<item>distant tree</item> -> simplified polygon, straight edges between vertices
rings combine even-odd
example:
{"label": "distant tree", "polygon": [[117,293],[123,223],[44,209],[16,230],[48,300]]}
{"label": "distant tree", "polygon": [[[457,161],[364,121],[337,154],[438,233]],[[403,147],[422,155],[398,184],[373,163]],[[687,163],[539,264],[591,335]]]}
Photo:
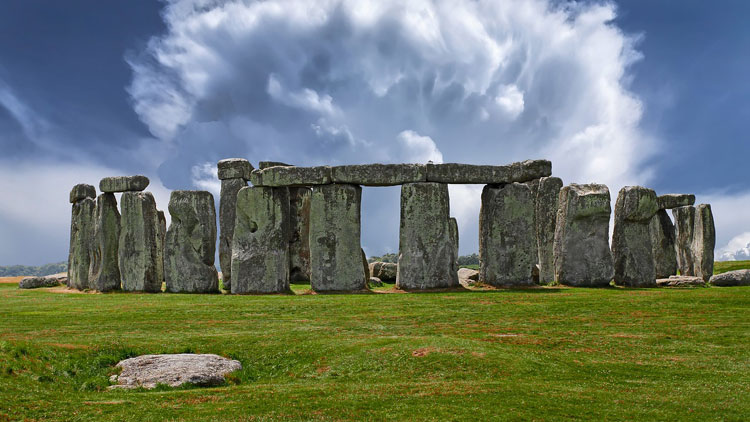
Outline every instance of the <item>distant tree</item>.
{"label": "distant tree", "polygon": [[394,253],[387,253],[381,256],[373,256],[369,258],[368,257],[368,262],[380,262],[397,263],[398,261],[398,254]]}
{"label": "distant tree", "polygon": [[458,259],[458,265],[479,265],[479,258],[478,254],[474,253],[470,255],[459,256]]}
{"label": "distant tree", "polygon": [[25,266],[21,265],[5,266],[0,266],[0,277],[31,276],[44,276],[63,272],[67,271],[67,262],[60,262],[58,263],[47,264],[40,266]]}

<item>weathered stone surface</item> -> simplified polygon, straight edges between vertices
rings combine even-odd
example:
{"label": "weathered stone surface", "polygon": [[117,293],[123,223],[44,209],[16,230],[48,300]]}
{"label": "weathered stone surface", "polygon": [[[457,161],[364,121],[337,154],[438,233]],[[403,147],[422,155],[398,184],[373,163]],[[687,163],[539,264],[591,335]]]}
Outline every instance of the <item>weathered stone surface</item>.
{"label": "weathered stone surface", "polygon": [[542,284],[547,284],[555,281],[554,270],[554,238],[555,228],[559,199],[559,193],[563,185],[562,179],[555,177],[544,177],[540,179],[537,195],[535,201],[536,235],[539,269],[539,282]]}
{"label": "weathered stone surface", "polygon": [[361,253],[363,266],[364,275],[366,280],[370,280],[371,276],[368,263],[366,254],[363,249],[361,249]]}
{"label": "weathered stone surface", "polygon": [[72,209],[70,242],[68,272],[69,286],[79,290],[89,289],[89,271],[92,254],[93,252],[96,203],[94,199],[90,197],[78,200],[73,204]]}
{"label": "weathered stone surface", "polygon": [[675,228],[675,244],[679,271],[681,275],[694,276],[695,274],[694,270],[693,243],[695,220],[695,209],[693,206],[677,207],[672,210]]}
{"label": "weathered stone surface", "polygon": [[92,251],[89,273],[89,288],[103,292],[120,289],[120,275],[118,259],[118,254],[120,230],[120,216],[116,199],[113,193],[102,193],[97,199],[94,227]]}
{"label": "weathered stone surface", "polygon": [[449,220],[449,231],[450,237],[453,247],[453,272],[458,272],[459,241],[459,234],[457,222],[456,218],[452,217]]}
{"label": "weathered stone surface", "polygon": [[614,228],[612,242],[612,252],[614,263],[614,280],[616,284],[634,287],[656,287],[656,276],[649,224],[652,218],[659,209],[656,193],[651,189],[638,186],[626,186],[619,191],[615,207]]}
{"label": "weathered stone surface", "polygon": [[706,286],[706,282],[702,278],[698,277],[690,276],[681,276],[673,275],[666,278],[660,278],[656,280],[657,287],[702,287]]}
{"label": "weathered stone surface", "polygon": [[106,177],[101,180],[99,186],[101,192],[106,193],[111,193],[133,191],[144,191],[150,182],[146,176],[140,175],[136,175],[134,176],[128,176]]}
{"label": "weathered stone surface", "polygon": [[[459,286],[456,268],[454,242],[451,231],[449,194],[447,185],[442,183],[408,183],[401,186],[401,201],[398,266],[396,284],[400,289],[411,290],[456,287]],[[378,275],[381,279],[385,279],[382,275]]]}
{"label": "weathered stone surface", "polygon": [[649,226],[656,278],[659,279],[664,279],[676,274],[677,270],[677,257],[675,247],[675,227],[666,211],[661,209],[651,218]]}
{"label": "weathered stone surface", "polygon": [[694,275],[708,281],[713,274],[714,258],[714,252],[716,237],[715,227],[710,204],[701,204],[696,207],[695,216],[695,224],[693,234],[693,239],[692,250],[694,261]]}
{"label": "weathered stone surface", "polygon": [[279,187],[303,187],[317,185],[331,184],[331,167],[327,166],[309,167],[279,166],[275,166],[260,170],[254,170],[251,175],[251,181],[254,186]]}
{"label": "weathered stone surface", "polygon": [[121,278],[121,287],[125,291],[161,292],[162,284],[158,271],[159,265],[158,261],[163,258],[159,248],[159,220],[155,201],[151,192],[123,192],[121,199],[121,229],[118,248],[118,261]]}
{"label": "weathered stone surface", "polygon": [[310,228],[311,283],[312,289],[319,292],[332,291],[355,291],[365,289],[366,283],[361,262],[360,225],[361,187],[355,185],[337,184],[314,186],[311,199]]}
{"label": "weathered stone surface", "polygon": [[680,207],[685,206],[690,206],[694,205],[695,201],[695,195],[689,194],[666,194],[658,196],[658,203],[660,209],[671,209]]}
{"label": "weathered stone surface", "polygon": [[377,277],[384,281],[395,282],[397,277],[398,269],[398,265],[395,263],[386,263],[377,261],[369,264],[369,272],[372,277]]}
{"label": "weathered stone surface", "polygon": [[32,289],[49,287],[53,287],[57,286],[61,284],[57,277],[41,276],[34,276],[32,277],[24,277],[19,283],[19,289]]}
{"label": "weathered stone surface", "polygon": [[118,383],[108,388],[113,389],[129,389],[141,387],[151,389],[160,384],[175,387],[185,384],[194,384],[204,386],[212,386],[219,385],[225,382],[225,375],[241,369],[242,365],[239,361],[228,359],[212,354],[169,354],[167,355],[144,355],[124,360],[118,363],[116,367],[121,369],[120,375],[111,375],[110,381]]}
{"label": "weathered stone surface", "polygon": [[496,286],[523,286],[532,284],[532,266],[536,264],[536,242],[534,218],[534,210],[535,202],[528,185],[521,183],[513,183],[497,187],[486,185],[482,191],[479,227],[480,282]]}
{"label": "weathered stone surface", "polygon": [[368,283],[368,287],[372,288],[377,287],[383,287],[384,285],[383,281],[380,279],[376,277],[370,277]]}
{"label": "weathered stone surface", "polygon": [[83,199],[88,198],[96,198],[96,190],[94,186],[86,184],[76,184],[72,189],[69,196],[69,200],[71,204]]}
{"label": "weathered stone surface", "polygon": [[746,286],[750,285],[750,269],[742,269],[740,270],[736,270],[714,275],[710,279],[710,283],[715,286],[723,287],[734,286]]}
{"label": "weathered stone surface", "polygon": [[479,279],[479,271],[467,268],[460,268],[457,273],[460,280],[461,279],[470,280],[474,281],[478,281]]}
{"label": "weathered stone surface", "polygon": [[157,215],[159,224],[158,229],[157,242],[157,252],[159,255],[156,261],[157,263],[157,279],[161,282],[165,282],[164,262],[165,252],[166,235],[167,229],[165,213],[161,210],[157,210]]}
{"label": "weathered stone surface", "polygon": [[216,215],[213,195],[206,191],[194,191],[178,190],[172,191],[168,208],[171,218],[171,223],[167,231],[164,246],[164,276],[166,284],[166,291],[177,293],[209,293],[218,292],[218,274],[214,265],[216,238]]}
{"label": "weathered stone surface", "polygon": [[609,189],[605,185],[593,184],[584,185],[572,184],[561,189],[554,241],[554,256],[555,278],[558,283],[574,286],[608,286],[614,275],[613,260],[609,245],[609,222],[611,210]]}
{"label": "weathered stone surface", "polygon": [[310,188],[289,188],[290,237],[289,246],[290,268],[290,281],[310,282],[310,251],[309,242],[310,220],[310,205],[312,192]]}
{"label": "weathered stone surface", "polygon": [[515,182],[524,182],[551,175],[551,162],[547,160],[529,160],[502,166],[476,165],[452,163],[438,164],[427,164],[427,182],[478,184],[503,184]]}
{"label": "weathered stone surface", "polygon": [[260,161],[259,163],[259,167],[257,167],[261,170],[265,169],[269,167],[274,167],[278,166],[287,167],[293,167],[293,165],[281,162],[269,161]]}
{"label": "weathered stone surface", "polygon": [[238,179],[242,179],[246,181],[250,180],[251,173],[254,169],[252,165],[248,160],[240,158],[230,158],[221,160],[217,163],[218,173],[218,178],[221,180]]}
{"label": "weathered stone surface", "polygon": [[349,165],[332,167],[331,172],[332,176],[331,179],[333,183],[342,183],[355,184],[369,186],[389,186],[400,185],[405,183],[420,182],[426,181],[426,169],[425,165],[419,164],[367,164],[363,165]]}
{"label": "weathered stone surface", "polygon": [[[236,218],[232,248],[232,277],[231,292],[235,294],[262,293],[274,293],[285,292],[289,290],[289,191],[285,188],[255,187],[245,187],[240,190],[237,196]],[[359,264],[359,249],[357,253]]]}
{"label": "weathered stone surface", "polygon": [[225,290],[231,291],[231,284],[232,276],[231,272],[232,250],[232,244],[236,214],[236,204],[238,191],[247,186],[245,179],[241,178],[234,178],[221,181],[220,203],[219,216],[220,231],[219,240],[219,254],[220,266],[223,272],[223,286]]}
{"label": "weathered stone surface", "polygon": [[[531,191],[531,197],[535,204],[539,189],[540,179],[534,179],[523,183],[529,187]],[[535,240],[535,247],[533,253],[533,262],[538,264],[539,260],[538,246],[536,246],[539,241]],[[534,210],[533,214],[534,220],[534,236],[536,236],[536,204],[534,206]]]}

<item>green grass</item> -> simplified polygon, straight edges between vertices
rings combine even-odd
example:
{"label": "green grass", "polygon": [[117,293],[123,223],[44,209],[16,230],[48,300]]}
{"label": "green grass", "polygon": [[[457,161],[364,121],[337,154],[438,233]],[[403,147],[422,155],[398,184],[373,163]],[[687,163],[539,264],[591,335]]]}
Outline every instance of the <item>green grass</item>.
{"label": "green grass", "polygon": [[718,274],[730,271],[742,269],[750,269],[750,260],[743,261],[729,261],[715,262],[714,267],[714,274]]}
{"label": "green grass", "polygon": [[[254,296],[154,294],[89,294],[53,293],[45,289],[22,291],[11,285],[0,285],[0,420],[140,421],[145,420],[478,420],[501,419],[530,420],[576,419],[659,420],[744,420],[750,412],[750,287],[681,289],[563,288],[397,294]],[[178,352],[214,353],[240,360],[244,368],[230,377],[227,385],[213,388],[158,389],[154,391],[107,391],[115,362],[139,354]],[[303,293],[309,286],[294,285],[293,291]]]}

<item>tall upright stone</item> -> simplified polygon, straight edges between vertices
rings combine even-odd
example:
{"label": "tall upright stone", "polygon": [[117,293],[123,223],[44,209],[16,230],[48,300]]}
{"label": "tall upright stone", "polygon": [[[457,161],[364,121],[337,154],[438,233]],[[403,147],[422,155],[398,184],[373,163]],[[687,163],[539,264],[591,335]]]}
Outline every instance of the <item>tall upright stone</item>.
{"label": "tall upright stone", "polygon": [[615,212],[612,251],[614,263],[614,280],[616,284],[634,287],[656,287],[656,275],[649,223],[658,210],[659,206],[655,192],[651,189],[638,186],[626,186],[619,191],[615,207]]}
{"label": "tall upright stone", "polygon": [[[523,183],[530,187],[532,199],[536,205],[536,202],[538,195],[540,183],[541,179],[534,179]],[[539,248],[535,247],[534,254],[534,263],[537,264],[540,262],[540,258],[538,249]],[[534,221],[534,225],[536,228],[537,213],[535,205],[533,211]],[[538,239],[536,239],[534,244],[538,243]],[[536,236],[535,228],[533,235]]]}
{"label": "tall upright stone", "polygon": [[430,182],[421,182],[417,183],[407,183],[401,186],[401,202],[398,264],[396,286],[406,290],[413,290],[455,287],[459,286],[455,259],[455,234],[451,228],[449,192],[447,184]]}
{"label": "tall upright stone", "polygon": [[90,264],[89,277],[90,288],[102,292],[120,290],[120,274],[118,260],[118,254],[120,230],[120,215],[116,198],[113,193],[103,193],[97,197],[94,230],[93,256]]}
{"label": "tall upright stone", "polygon": [[310,188],[303,187],[301,188],[289,188],[289,192],[290,204],[289,208],[290,216],[290,238],[289,245],[290,267],[290,280],[310,282],[310,251],[309,242],[310,220],[310,208],[312,192]]}
{"label": "tall upright stone", "polygon": [[696,206],[692,248],[694,260],[694,275],[703,278],[707,283],[713,274],[714,258],[714,252],[716,236],[714,221],[710,204],[701,204]]}
{"label": "tall upright stone", "polygon": [[159,225],[158,230],[159,228],[157,239],[157,251],[159,255],[159,258],[157,258],[157,279],[161,282],[165,282],[164,263],[164,256],[167,227],[166,223],[166,219],[164,211],[157,210],[157,214]]}
{"label": "tall upright stone", "polygon": [[539,282],[542,284],[547,284],[555,281],[554,270],[554,238],[557,209],[558,211],[559,194],[563,184],[562,180],[557,177],[543,177],[540,180],[535,203],[536,216],[536,233],[537,247],[539,259]]}
{"label": "tall upright stone", "polygon": [[675,242],[677,257],[678,268],[681,275],[686,276],[695,276],[694,267],[693,244],[695,221],[695,207],[691,206],[684,206],[672,209],[672,213],[674,218],[675,232]]}
{"label": "tall upright stone", "polygon": [[143,192],[129,191],[123,193],[121,199],[121,229],[118,248],[118,261],[123,291],[161,292],[162,282],[159,276],[159,260],[163,258],[159,248],[159,220],[155,201],[151,192]]}
{"label": "tall upright stone", "polygon": [[459,249],[459,234],[457,222],[457,218],[451,217],[449,221],[450,236],[453,247],[453,272],[458,273],[459,267],[458,263]]}
{"label": "tall upright stone", "polygon": [[610,195],[609,189],[605,185],[595,184],[580,185],[572,184],[562,188],[560,192],[554,240],[554,256],[555,278],[558,283],[574,286],[587,286],[592,287],[609,285],[614,275],[613,260],[609,245],[609,221],[611,212]]}
{"label": "tall upright stone", "polygon": [[164,273],[166,285],[166,291],[177,293],[211,293],[218,292],[218,273],[214,265],[217,232],[216,225],[216,215],[213,195],[206,191],[192,191],[178,190],[171,193],[168,209],[171,217],[171,223],[167,231],[164,247]]}
{"label": "tall upright stone", "polygon": [[68,269],[68,283],[69,287],[81,290],[90,288],[89,279],[89,272],[94,246],[94,235],[96,204],[94,199],[96,192],[92,185],[80,184],[71,189],[70,200],[72,204],[72,212],[70,234],[70,243]]}
{"label": "tall upright stone", "polygon": [[231,287],[232,294],[271,293],[280,293],[289,291],[289,205],[288,188],[246,187],[241,189],[237,195],[237,208],[232,250],[232,267],[233,281]]}
{"label": "tall upright stone", "polygon": [[520,183],[512,183],[498,186],[486,185],[482,192],[479,224],[480,238],[479,252],[480,258],[480,281],[495,286],[525,286],[533,284],[532,270],[536,262],[536,244],[534,211],[535,203],[531,189],[528,185]]}
{"label": "tall upright stone", "polygon": [[650,220],[649,228],[656,276],[657,279],[668,278],[677,273],[677,258],[675,246],[675,227],[665,209],[660,209]]}
{"label": "tall upright stone", "polygon": [[220,232],[219,237],[219,259],[222,272],[222,282],[225,290],[231,291],[232,272],[231,271],[232,243],[234,228],[237,192],[246,186],[254,167],[246,160],[238,157],[218,161],[218,174],[221,184],[219,215]]}
{"label": "tall upright stone", "polygon": [[317,292],[336,291],[360,291],[366,288],[365,276],[361,261],[361,247],[360,243],[361,227],[360,213],[361,203],[361,187],[357,185],[341,184],[314,185],[312,193],[310,208],[310,232],[309,237],[311,272],[311,288]]}

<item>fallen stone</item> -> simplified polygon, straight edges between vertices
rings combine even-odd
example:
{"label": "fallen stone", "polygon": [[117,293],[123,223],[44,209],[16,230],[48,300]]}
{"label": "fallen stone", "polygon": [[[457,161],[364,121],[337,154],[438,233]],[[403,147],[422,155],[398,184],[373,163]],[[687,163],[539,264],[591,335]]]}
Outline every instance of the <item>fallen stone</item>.
{"label": "fallen stone", "polygon": [[102,292],[120,290],[120,273],[118,259],[118,254],[121,216],[118,210],[117,201],[113,193],[102,193],[97,199],[92,248],[93,252],[89,272],[89,288]]}
{"label": "fallen stone", "polygon": [[614,280],[616,284],[634,287],[656,287],[656,275],[649,223],[659,209],[656,194],[652,189],[636,186],[626,186],[619,191],[615,207],[614,227],[612,241],[612,252],[614,263]]}
{"label": "fallen stone", "polygon": [[259,164],[259,169],[262,170],[271,167],[275,167],[279,166],[286,167],[293,167],[293,165],[281,162],[267,161],[260,161]]}
{"label": "fallen stone", "polygon": [[694,263],[694,275],[703,278],[704,281],[708,281],[713,274],[714,260],[714,251],[716,239],[716,232],[710,204],[701,204],[696,207],[693,235],[692,252]]}
{"label": "fallen stone", "polygon": [[289,246],[290,268],[290,280],[300,282],[310,282],[310,250],[309,243],[310,221],[310,205],[312,192],[310,188],[288,188],[289,192],[290,236]]}
{"label": "fallen stone", "polygon": [[242,365],[239,361],[228,359],[212,354],[170,354],[168,355],[145,355],[127,359],[119,362],[116,367],[121,369],[120,375],[111,375],[110,381],[118,384],[108,387],[112,389],[130,389],[142,387],[148,389],[154,388],[158,385],[166,385],[172,387],[177,387],[184,384],[193,384],[203,386],[214,386],[224,384],[226,374],[242,369]]}
{"label": "fallen stone", "polygon": [[675,246],[677,258],[678,268],[681,275],[695,276],[694,267],[693,242],[695,223],[695,208],[692,206],[685,206],[672,209],[672,213],[674,218],[675,234]]}
{"label": "fallen stone", "polygon": [[371,276],[377,277],[384,281],[395,282],[397,277],[398,269],[398,264],[394,263],[378,262],[369,263],[369,267]]}
{"label": "fallen stone", "polygon": [[159,219],[154,198],[150,192],[123,192],[121,199],[121,229],[118,248],[118,261],[121,278],[121,286],[124,291],[160,292],[162,287],[162,281],[159,276],[159,260],[163,259],[163,255],[159,249]]}
{"label": "fallen stone", "polygon": [[425,165],[419,164],[367,164],[363,165],[350,165],[331,167],[332,183],[343,183],[370,186],[389,186],[400,185],[405,183],[422,182],[426,181],[426,169]]}
{"label": "fallen stone", "polygon": [[237,210],[232,249],[232,276],[231,293],[236,294],[265,293],[281,293],[289,290],[289,192],[287,188],[253,187],[245,187],[240,190],[237,196]]}
{"label": "fallen stone", "polygon": [[735,286],[746,286],[750,285],[750,269],[742,269],[740,270],[736,270],[714,275],[710,278],[709,282],[714,286],[724,287]]}
{"label": "fallen stone", "polygon": [[133,176],[128,176],[106,177],[101,180],[99,186],[101,192],[108,193],[135,191],[144,191],[150,182],[146,176],[140,175]]}
{"label": "fallen stone", "polygon": [[53,287],[57,286],[61,284],[57,278],[53,277],[43,276],[39,277],[33,276],[35,277],[24,277],[19,283],[19,289],[33,289],[40,288]]}
{"label": "fallen stone", "polygon": [[659,208],[663,210],[676,208],[684,206],[690,206],[694,205],[695,201],[695,195],[689,194],[665,194],[658,197]]}
{"label": "fallen stone", "polygon": [[525,182],[551,175],[551,162],[547,160],[528,160],[501,166],[461,164],[457,163],[427,164],[427,182],[475,184],[505,184],[515,182]]}
{"label": "fallen stone", "polygon": [[559,193],[563,185],[562,179],[556,177],[543,177],[540,180],[535,202],[536,231],[536,235],[539,269],[539,282],[542,284],[547,284],[555,281],[554,270],[554,237],[559,198]]}
{"label": "fallen stone", "polygon": [[96,198],[96,190],[94,186],[86,184],[76,184],[72,189],[69,196],[69,200],[71,204],[83,199],[88,198]]}
{"label": "fallen stone", "polygon": [[240,158],[230,158],[221,160],[217,163],[218,173],[219,180],[240,179],[247,181],[250,180],[251,173],[254,169],[252,165],[248,160]]}
{"label": "fallen stone", "polygon": [[232,243],[235,224],[237,195],[239,190],[247,186],[247,182],[242,178],[223,179],[221,183],[219,217],[220,232],[219,237],[219,256],[220,266],[223,271],[223,286],[225,290],[231,291],[231,285],[232,275],[231,271],[232,251]]}
{"label": "fallen stone", "polygon": [[609,245],[609,222],[611,210],[609,189],[605,185],[595,184],[582,185],[572,184],[561,189],[554,241],[554,255],[555,277],[557,282],[572,286],[584,286],[593,287],[609,285],[614,275],[613,260]]}
{"label": "fallen stone", "polygon": [[164,246],[164,275],[166,286],[166,291],[176,293],[211,293],[218,292],[218,273],[214,265],[215,257],[216,233],[216,215],[213,195],[206,191],[194,191],[179,190],[171,192],[168,209],[171,217],[171,223],[167,231]]}
{"label": "fallen stone", "polygon": [[442,183],[408,183],[401,186],[401,201],[398,266],[397,270],[396,287],[406,290],[414,290],[455,287],[460,286],[456,270],[454,243],[451,233],[449,194],[447,185]]}
{"label": "fallen stone", "polygon": [[380,279],[376,277],[369,277],[368,286],[368,287],[372,288],[377,287],[383,287],[384,285],[383,281]]}
{"label": "fallen stone", "polygon": [[309,167],[297,167],[291,166],[287,167],[281,166],[275,166],[260,170],[254,170],[251,175],[251,181],[254,186],[277,187],[303,187],[317,185],[325,185],[331,183],[331,167],[327,166]]}
{"label": "fallen stone", "polygon": [[361,186],[342,184],[320,185],[314,186],[311,199],[310,228],[311,289],[318,292],[339,291],[358,291],[367,288],[361,260],[360,227]]}
{"label": "fallen stone", "polygon": [[90,288],[89,281],[89,272],[91,260],[94,249],[94,237],[95,223],[96,203],[94,199],[90,197],[77,200],[73,205],[72,210],[70,242],[68,271],[69,285],[73,289],[84,290]]}
{"label": "fallen stone", "polygon": [[675,228],[665,209],[660,209],[651,219],[649,226],[656,278],[661,279],[667,278],[677,273],[677,257],[675,247]]}
{"label": "fallen stone", "polygon": [[499,287],[512,286],[527,286],[533,284],[532,273],[532,266],[536,264],[535,259],[537,247],[536,243],[534,213],[534,202],[529,185],[521,183],[514,183],[496,187],[489,185],[482,190],[479,229],[480,282]]}
{"label": "fallen stone", "polygon": [[666,278],[660,278],[656,280],[657,286],[662,287],[705,287],[706,283],[703,279],[699,277],[689,276],[679,276],[673,275]]}
{"label": "fallen stone", "polygon": [[457,273],[459,279],[464,279],[468,280],[477,281],[479,280],[479,271],[467,268],[460,268]]}
{"label": "fallen stone", "polygon": [[45,276],[46,278],[50,278],[54,279],[59,283],[57,284],[67,285],[68,283],[68,276],[67,272],[61,272],[63,273],[58,273],[50,275]]}

